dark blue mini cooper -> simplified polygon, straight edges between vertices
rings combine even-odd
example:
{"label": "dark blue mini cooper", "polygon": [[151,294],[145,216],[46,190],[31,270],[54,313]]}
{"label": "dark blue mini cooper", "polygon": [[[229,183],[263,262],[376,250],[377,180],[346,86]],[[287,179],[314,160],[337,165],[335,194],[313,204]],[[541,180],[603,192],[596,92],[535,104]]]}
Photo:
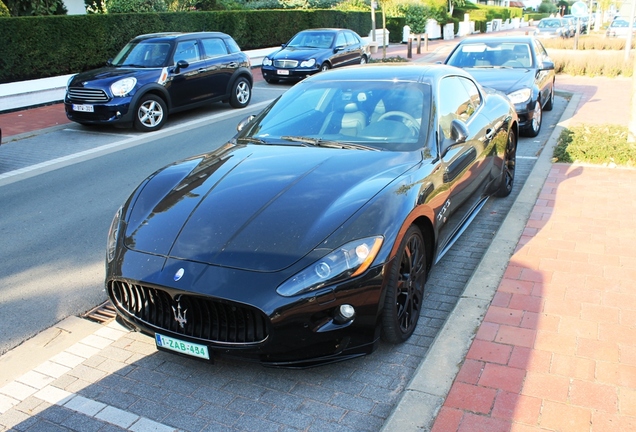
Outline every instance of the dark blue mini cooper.
{"label": "dark blue mini cooper", "polygon": [[169,114],[216,101],[229,102],[234,108],[242,108],[248,105],[251,99],[253,79],[250,69],[251,65],[249,58],[229,35],[218,32],[201,32],[197,33],[159,33],[138,36],[128,43],[106,67],[77,74],[69,80],[65,100],[65,108],[68,119],[83,124],[133,124],[139,131],[152,131],[160,129],[165,123]]}

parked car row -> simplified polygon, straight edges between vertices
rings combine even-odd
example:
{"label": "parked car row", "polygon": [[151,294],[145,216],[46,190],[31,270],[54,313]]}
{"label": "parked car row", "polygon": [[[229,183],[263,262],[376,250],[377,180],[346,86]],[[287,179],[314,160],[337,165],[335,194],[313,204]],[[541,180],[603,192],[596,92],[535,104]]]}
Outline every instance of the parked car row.
{"label": "parked car row", "polygon": [[[108,235],[106,289],[122,323],[155,338],[157,348],[210,361],[217,355],[239,356],[277,367],[308,367],[373,353],[381,339],[393,343],[405,342],[414,331],[423,307],[428,270],[448,251],[490,196],[507,197],[514,186],[517,141],[520,133],[535,137],[541,130],[543,110],[552,110],[554,99],[554,65],[540,41],[531,36],[475,37],[461,41],[442,65],[388,64],[349,68],[339,66],[366,64],[371,55],[359,36],[346,28],[304,30],[263,60],[262,73],[268,84],[283,80],[301,81],[260,113],[241,121],[236,136],[218,150],[175,163],[149,176],[117,212]],[[149,34],[132,39],[106,67],[76,75],[69,81],[65,103],[68,118],[83,124],[131,124],[143,132],[160,129],[170,113],[221,100],[239,109],[250,104],[253,81],[249,59],[230,36],[219,32]]]}
{"label": "parked car row", "polygon": [[[270,82],[283,79],[301,80],[264,110],[239,122],[237,135],[219,149],[176,162],[150,175],[117,211],[108,234],[106,257],[106,289],[121,322],[154,338],[158,349],[209,361],[218,356],[236,356],[276,367],[308,367],[357,357],[374,352],[381,340],[401,344],[413,334],[424,306],[427,273],[443,257],[491,196],[508,197],[514,185],[518,133],[539,134],[542,109],[551,109],[554,96],[554,67],[541,44],[532,37],[470,38],[459,44],[444,64],[383,64],[344,68],[337,66],[366,63],[369,57],[358,36],[348,30],[324,29],[302,32],[263,62],[263,76]],[[132,122],[142,130],[158,130],[170,112],[213,101],[227,101],[239,109],[250,102],[252,84],[249,63],[229,36],[219,33],[145,35],[135,39],[105,68],[75,77],[69,83],[66,105],[68,117],[80,122]]]}

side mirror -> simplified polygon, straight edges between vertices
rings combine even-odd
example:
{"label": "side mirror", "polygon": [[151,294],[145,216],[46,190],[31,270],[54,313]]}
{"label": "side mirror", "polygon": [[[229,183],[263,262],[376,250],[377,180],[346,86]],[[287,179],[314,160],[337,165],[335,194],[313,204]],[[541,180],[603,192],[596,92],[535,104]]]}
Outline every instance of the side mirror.
{"label": "side mirror", "polygon": [[544,60],[542,69],[545,70],[553,70],[555,67],[554,62],[550,60]]}
{"label": "side mirror", "polygon": [[286,48],[287,44],[286,43],[282,43],[284,44],[281,44],[281,48],[284,48],[282,49]]}
{"label": "side mirror", "polygon": [[106,65],[108,66],[112,66],[112,60],[114,59],[110,58],[106,61]]}
{"label": "side mirror", "polygon": [[189,63],[187,61],[183,60],[179,60],[176,65],[175,72],[178,73],[180,69],[181,69],[189,67]]}
{"label": "side mirror", "polygon": [[450,130],[451,138],[444,139],[442,143],[441,153],[442,157],[445,156],[449,149],[456,145],[464,143],[467,139],[469,134],[468,128],[464,122],[457,119],[451,120]]}
{"label": "side mirror", "polygon": [[255,118],[255,115],[250,115],[238,123],[237,127],[237,131],[240,132]]}
{"label": "side mirror", "polygon": [[344,46],[336,46],[333,51],[335,53],[339,52],[340,51],[344,50]]}

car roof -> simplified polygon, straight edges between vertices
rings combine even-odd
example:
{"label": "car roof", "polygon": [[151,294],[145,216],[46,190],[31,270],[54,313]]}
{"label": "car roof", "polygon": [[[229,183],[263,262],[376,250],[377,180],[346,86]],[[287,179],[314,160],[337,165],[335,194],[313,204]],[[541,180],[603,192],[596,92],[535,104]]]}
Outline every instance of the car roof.
{"label": "car roof", "polygon": [[464,40],[460,42],[460,44],[483,43],[507,43],[511,42],[524,43],[530,43],[536,39],[532,36],[520,35],[516,36],[504,36],[500,37],[486,36],[482,36],[472,37]]}
{"label": "car roof", "polygon": [[134,38],[134,40],[139,40],[160,39],[164,40],[169,39],[173,40],[176,39],[188,39],[192,38],[209,36],[218,37],[224,37],[226,38],[230,36],[221,32],[162,32],[158,33],[145,34],[141,35]]}
{"label": "car roof", "polygon": [[360,81],[378,81],[391,80],[409,82],[425,82],[430,83],[438,80],[442,77],[448,75],[459,75],[467,77],[471,77],[468,73],[459,68],[442,64],[392,63],[376,64],[360,66],[340,68],[313,75],[305,80],[310,81],[345,81],[349,80]]}

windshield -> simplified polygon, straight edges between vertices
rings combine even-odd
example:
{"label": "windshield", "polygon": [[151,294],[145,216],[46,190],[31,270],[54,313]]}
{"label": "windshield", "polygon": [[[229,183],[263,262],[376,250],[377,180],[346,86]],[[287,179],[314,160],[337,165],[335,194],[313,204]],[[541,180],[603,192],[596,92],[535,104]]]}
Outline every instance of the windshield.
{"label": "windshield", "polygon": [[288,47],[309,48],[323,48],[327,49],[331,47],[334,39],[335,34],[331,32],[304,31],[299,33],[293,37],[287,45]]}
{"label": "windshield", "polygon": [[466,68],[477,67],[495,67],[518,68],[525,68],[532,67],[533,63],[530,47],[527,43],[502,43],[495,42],[491,43],[466,43],[459,46],[448,61],[448,64],[458,67]]}
{"label": "windshield", "polygon": [[562,27],[564,24],[561,20],[557,19],[551,19],[547,20],[541,19],[538,25],[538,28],[554,28],[554,29]]}
{"label": "windshield", "polygon": [[380,81],[329,81],[305,82],[295,86],[284,94],[280,99],[251,123],[238,137],[239,142],[252,143],[335,147],[342,148],[352,148],[337,143],[355,144],[359,149],[400,150],[410,151],[420,148],[429,128],[431,93],[429,85],[412,82]]}
{"label": "windshield", "polygon": [[164,66],[167,60],[171,50],[171,45],[169,42],[161,41],[149,42],[151,41],[131,41],[119,52],[112,62],[112,66],[122,66],[148,68]]}

